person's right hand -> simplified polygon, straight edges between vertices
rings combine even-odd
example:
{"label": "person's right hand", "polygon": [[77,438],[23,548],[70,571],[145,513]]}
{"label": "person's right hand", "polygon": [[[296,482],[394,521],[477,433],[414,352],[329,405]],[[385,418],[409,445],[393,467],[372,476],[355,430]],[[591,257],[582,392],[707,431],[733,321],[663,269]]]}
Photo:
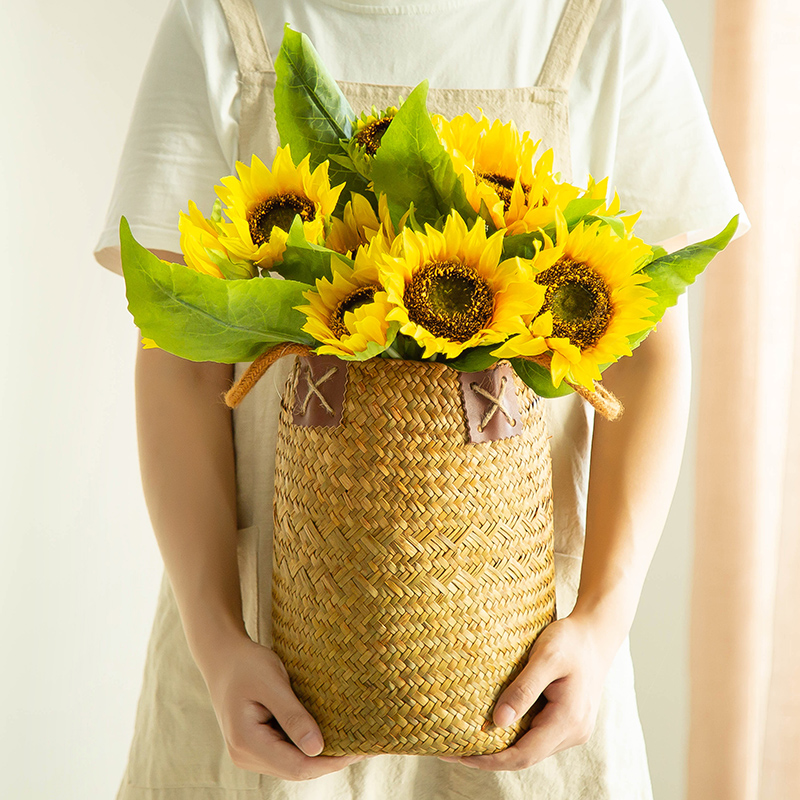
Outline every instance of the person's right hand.
{"label": "person's right hand", "polygon": [[286,669],[275,651],[253,641],[244,633],[230,640],[224,650],[224,658],[218,656],[211,667],[206,663],[202,670],[216,715],[231,758],[238,767],[288,780],[307,780],[340,770],[368,756],[318,756],[323,748],[323,739],[318,725],[293,692]]}

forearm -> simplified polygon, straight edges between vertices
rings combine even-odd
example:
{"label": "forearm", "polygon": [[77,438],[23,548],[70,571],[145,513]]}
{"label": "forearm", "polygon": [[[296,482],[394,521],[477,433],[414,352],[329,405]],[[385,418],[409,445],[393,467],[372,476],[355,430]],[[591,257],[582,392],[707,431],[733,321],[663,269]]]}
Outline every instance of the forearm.
{"label": "forearm", "polygon": [[238,570],[236,492],[230,408],[225,405],[221,396],[230,385],[232,365],[190,362],[157,349],[143,350],[140,342],[136,364],[136,406],[138,445],[144,494],[158,545],[171,583],[192,654],[201,668],[213,660],[223,638],[244,633]]}
{"label": "forearm", "polygon": [[589,616],[614,653],[630,629],[647,572],[667,517],[679,475],[687,428],[691,386],[691,363],[686,296],[682,295],[677,306],[669,308],[657,329],[642,343],[631,358],[624,358],[605,371],[603,383],[621,399],[626,409],[619,421],[611,422],[596,417],[587,504],[587,527],[578,599],[574,614]]}

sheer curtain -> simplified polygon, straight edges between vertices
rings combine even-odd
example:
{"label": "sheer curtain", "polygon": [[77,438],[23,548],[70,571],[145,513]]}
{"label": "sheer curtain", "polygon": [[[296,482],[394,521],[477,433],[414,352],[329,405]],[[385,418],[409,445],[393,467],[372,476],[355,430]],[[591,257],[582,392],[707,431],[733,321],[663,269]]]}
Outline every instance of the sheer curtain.
{"label": "sheer curtain", "polygon": [[789,800],[800,797],[800,290],[800,130],[800,3],[796,0],[718,0],[716,10],[712,119],[738,192],[754,227],[716,260],[706,276],[699,402],[695,546],[690,654],[691,700],[688,777],[688,800]]}

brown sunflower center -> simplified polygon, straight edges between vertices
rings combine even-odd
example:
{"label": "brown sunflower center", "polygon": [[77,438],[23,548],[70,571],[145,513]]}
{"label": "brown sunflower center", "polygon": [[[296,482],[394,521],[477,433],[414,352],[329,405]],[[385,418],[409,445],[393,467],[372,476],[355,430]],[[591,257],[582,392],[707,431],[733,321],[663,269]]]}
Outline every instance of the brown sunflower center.
{"label": "brown sunflower center", "polygon": [[553,313],[553,337],[567,337],[571,343],[583,351],[595,345],[606,331],[613,315],[609,289],[602,277],[588,265],[563,256],[554,265],[535,276],[536,282],[547,287],[542,312],[549,310]]}
{"label": "brown sunflower center", "polygon": [[368,155],[375,155],[381,143],[381,141],[393,118],[388,116],[368,124],[355,135],[356,142],[365,148]]}
{"label": "brown sunflower center", "polygon": [[378,285],[367,285],[358,288],[349,294],[339,302],[330,317],[329,324],[332,333],[339,339],[350,334],[344,322],[344,316],[347,311],[351,312],[362,306],[373,302],[375,294],[380,288]]}
{"label": "brown sunflower center", "polygon": [[470,267],[456,260],[429,262],[415,273],[405,289],[403,299],[411,320],[437,336],[458,342],[465,342],[486,326],[492,319],[494,308],[494,296],[489,284]]}
{"label": "brown sunflower center", "polygon": [[[476,170],[475,174],[478,181],[489,185],[503,202],[504,206],[504,212],[508,211],[511,201],[512,192],[514,185],[514,179],[497,173],[489,173]],[[524,184],[521,185],[526,198],[531,188]]]}
{"label": "brown sunflower center", "polygon": [[247,217],[252,241],[257,246],[269,242],[273,227],[278,227],[288,232],[295,216],[299,214],[304,222],[313,220],[316,215],[316,209],[314,203],[307,198],[293,193],[282,193],[271,197],[263,201],[249,212]]}

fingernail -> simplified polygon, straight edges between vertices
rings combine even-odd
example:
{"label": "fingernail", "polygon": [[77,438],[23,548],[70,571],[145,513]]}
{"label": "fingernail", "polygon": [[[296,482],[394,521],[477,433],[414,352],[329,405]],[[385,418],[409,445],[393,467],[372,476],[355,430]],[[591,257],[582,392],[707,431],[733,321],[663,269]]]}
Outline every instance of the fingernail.
{"label": "fingernail", "polygon": [[464,760],[460,757],[444,756],[436,756],[441,760],[449,762],[454,763],[460,764],[466,767],[473,768],[477,768],[477,765]]}
{"label": "fingernail", "polygon": [[504,703],[495,711],[494,716],[495,724],[499,727],[505,727],[511,724],[515,719],[517,715],[515,710],[509,705]]}
{"label": "fingernail", "polygon": [[317,756],[322,750],[324,745],[321,736],[315,732],[311,732],[302,739],[299,744],[300,749],[308,756]]}

